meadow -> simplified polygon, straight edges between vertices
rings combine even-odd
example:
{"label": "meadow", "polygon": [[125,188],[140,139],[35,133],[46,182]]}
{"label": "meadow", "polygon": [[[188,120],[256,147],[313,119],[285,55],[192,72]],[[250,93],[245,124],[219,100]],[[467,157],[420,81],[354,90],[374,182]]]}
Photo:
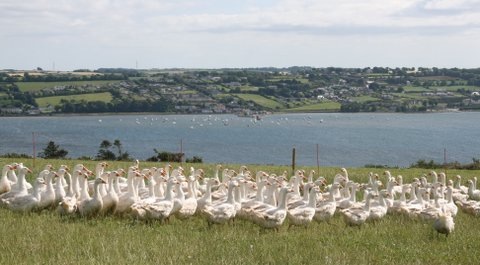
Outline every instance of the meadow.
{"label": "meadow", "polygon": [[92,81],[71,81],[49,82],[17,82],[15,83],[22,92],[33,92],[41,90],[47,88],[52,88],[56,86],[79,86],[88,85],[97,86],[104,85],[112,83],[117,83],[121,81],[115,80],[94,80]]}
{"label": "meadow", "polygon": [[280,103],[274,100],[265,97],[260,95],[252,94],[232,94],[232,95],[247,101],[252,101],[259,105],[270,109],[283,108],[284,106]]}
{"label": "meadow", "polygon": [[301,106],[288,109],[285,111],[292,112],[306,112],[327,111],[338,111],[340,108],[341,104],[336,102],[330,101],[323,101],[319,103],[309,104],[300,103]]}
{"label": "meadow", "polygon": [[110,92],[103,92],[101,93],[94,93],[82,94],[74,95],[60,96],[56,96],[37,98],[35,99],[39,107],[46,107],[49,105],[54,106],[59,105],[61,100],[72,100],[79,101],[83,100],[87,102],[92,101],[102,101],[107,103],[111,101],[112,100],[112,96]]}
{"label": "meadow", "polygon": [[[231,224],[208,227],[206,221],[199,216],[183,221],[173,218],[169,224],[145,224],[130,219],[110,216],[93,219],[86,219],[74,217],[64,218],[51,211],[23,215],[0,209],[2,223],[0,227],[2,251],[0,257],[0,264],[205,264],[476,264],[478,259],[477,251],[480,246],[480,220],[460,212],[455,219],[456,225],[455,230],[448,238],[437,236],[430,224],[397,216],[388,216],[377,223],[369,223],[360,228],[346,227],[339,216],[335,216],[331,224],[313,222],[307,228],[293,227],[289,230],[286,222],[278,233],[273,230],[263,230],[248,221],[236,220]],[[31,159],[10,159],[0,158],[0,164],[4,165],[13,161],[20,162],[33,169],[34,173],[28,176],[30,181],[47,164],[52,164],[56,169],[61,163],[71,167],[80,162],[92,170],[97,161],[61,160],[36,160],[34,165]],[[366,182],[370,171],[381,174],[384,169],[370,168],[348,168],[350,178],[359,182]],[[393,175],[402,174],[406,183],[430,171],[425,169],[398,169],[391,169]],[[264,170],[271,173],[281,174],[285,170],[291,172],[291,167],[285,166],[249,165],[251,171]],[[461,175],[464,180],[477,176],[479,171],[448,170],[447,176]],[[330,181],[340,168],[321,167],[318,173]],[[212,176],[215,165],[203,164],[183,164],[184,169],[192,166],[205,169],[207,177]],[[110,162],[109,169],[126,168],[132,162]],[[140,167],[162,166],[165,164],[140,162]],[[223,165],[229,168],[237,168],[241,165]],[[299,167],[306,170],[317,169],[312,167]]]}

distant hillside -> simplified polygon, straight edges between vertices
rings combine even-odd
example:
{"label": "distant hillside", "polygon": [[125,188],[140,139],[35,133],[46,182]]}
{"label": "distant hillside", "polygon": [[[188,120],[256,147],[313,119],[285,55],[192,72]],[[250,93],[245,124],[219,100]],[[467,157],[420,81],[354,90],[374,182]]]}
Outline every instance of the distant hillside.
{"label": "distant hillside", "polygon": [[0,114],[5,115],[20,115],[50,113],[142,112],[197,113],[235,113],[243,115],[252,115],[256,113],[284,111],[307,112],[412,112],[443,111],[448,109],[469,110],[476,110],[480,108],[480,69],[399,68],[334,68],[291,67],[287,68],[209,69],[157,69],[143,70],[116,68],[101,68],[93,71],[83,69],[67,72],[5,70],[0,71]]}

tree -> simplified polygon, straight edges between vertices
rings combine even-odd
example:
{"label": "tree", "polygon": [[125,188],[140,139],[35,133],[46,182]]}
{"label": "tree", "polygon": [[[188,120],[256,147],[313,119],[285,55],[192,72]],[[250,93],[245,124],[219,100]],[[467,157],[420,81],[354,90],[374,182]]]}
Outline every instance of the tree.
{"label": "tree", "polygon": [[52,159],[65,158],[65,157],[68,153],[69,152],[64,149],[60,149],[58,144],[57,146],[53,141],[49,141],[47,145],[43,150],[43,152],[41,152],[37,155],[40,157],[47,159]]}
{"label": "tree", "polygon": [[[116,139],[113,144],[109,141],[108,140],[104,140],[101,142],[99,150],[96,156],[97,161],[98,160],[111,160],[126,161],[131,160],[130,156],[129,156],[128,152],[123,152],[122,147],[120,140]],[[111,150],[110,149],[114,146],[117,150],[118,155],[117,155]]]}
{"label": "tree", "polygon": [[100,148],[96,156],[96,159],[99,160],[116,160],[116,157],[114,153],[110,150],[109,150],[112,145],[108,140],[103,140],[100,145]]}

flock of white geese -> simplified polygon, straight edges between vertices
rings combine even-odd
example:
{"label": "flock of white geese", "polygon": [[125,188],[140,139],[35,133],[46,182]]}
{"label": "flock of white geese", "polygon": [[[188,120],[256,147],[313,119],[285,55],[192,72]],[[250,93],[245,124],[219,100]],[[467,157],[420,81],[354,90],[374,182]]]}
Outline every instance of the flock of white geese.
{"label": "flock of white geese", "polygon": [[[3,167],[0,183],[0,206],[18,212],[41,211],[45,209],[55,209],[60,215],[77,215],[85,217],[93,217],[111,214],[131,217],[148,222],[156,220],[168,221],[171,216],[181,219],[186,219],[195,215],[205,218],[209,225],[226,223],[236,218],[248,220],[264,228],[278,229],[287,218],[290,226],[306,226],[312,221],[329,222],[336,212],[343,216],[344,223],[349,226],[360,226],[366,222],[375,222],[390,214],[399,214],[427,221],[431,221],[435,230],[447,236],[454,230],[454,219],[459,208],[466,213],[480,217],[480,190],[476,190],[476,178],[467,181],[469,187],[461,186],[461,176],[456,176],[456,181],[446,180],[446,174],[433,171],[404,185],[402,176],[392,177],[389,171],[384,171],[385,185],[377,174],[370,173],[368,183],[358,183],[350,179],[346,169],[342,168],[340,173],[333,177],[333,182],[328,184],[324,177],[314,178],[314,170],[307,174],[299,169],[289,178],[286,171],[281,175],[269,174],[263,171],[258,171],[253,175],[244,165],[237,171],[217,165],[214,176],[206,178],[202,169],[191,168],[188,174],[180,167],[174,169],[170,165],[140,169],[138,160],[126,170],[122,169],[108,171],[106,162],[97,163],[94,173],[81,164],[75,165],[72,171],[65,164],[55,170],[48,164],[39,174],[32,185],[26,181],[26,175],[32,172],[21,163],[12,163]],[[363,201],[357,201],[357,192],[363,192]]]}

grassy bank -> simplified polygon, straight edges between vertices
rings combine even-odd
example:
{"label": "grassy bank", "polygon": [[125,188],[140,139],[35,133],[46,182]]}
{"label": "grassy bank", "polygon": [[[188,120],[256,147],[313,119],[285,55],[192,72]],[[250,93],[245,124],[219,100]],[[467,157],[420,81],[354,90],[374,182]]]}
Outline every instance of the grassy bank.
{"label": "grassy bank", "polygon": [[[430,224],[390,215],[376,224],[367,224],[360,229],[346,227],[340,217],[336,216],[331,224],[313,223],[306,229],[295,227],[288,229],[288,224],[284,224],[280,232],[263,231],[257,226],[249,222],[237,220],[231,225],[221,225],[208,228],[205,220],[199,217],[183,221],[174,219],[167,225],[156,223],[149,225],[115,217],[107,217],[90,220],[78,218],[61,218],[55,212],[46,212],[23,215],[0,209],[2,224],[0,228],[0,244],[3,250],[0,256],[0,264],[205,264],[476,264],[478,257],[476,250],[480,248],[480,223],[477,219],[459,212],[455,220],[457,229],[448,238],[436,236]],[[46,161],[36,160],[34,176],[49,162],[56,167],[61,164],[72,166],[80,161],[93,170],[95,162],[91,161],[61,160]],[[429,172],[423,169],[391,169],[393,175],[403,174],[405,182]],[[350,177],[359,182],[366,182],[369,170],[381,174],[381,169],[353,168],[349,170]],[[271,166],[253,165],[249,167],[253,172],[260,169],[278,174],[291,168],[284,166]],[[459,173],[465,180],[477,175],[479,171],[452,171],[447,171],[448,177]],[[325,175],[329,181],[338,172],[338,168],[320,168],[320,175]],[[214,165],[194,165],[207,171],[207,176],[213,175]],[[110,168],[127,167],[130,163],[111,162]],[[17,159],[0,159],[1,166],[13,161],[22,162]],[[141,167],[162,165],[157,163],[141,163]],[[33,168],[32,160],[24,160],[26,166]],[[237,169],[239,165],[224,165]]]}

